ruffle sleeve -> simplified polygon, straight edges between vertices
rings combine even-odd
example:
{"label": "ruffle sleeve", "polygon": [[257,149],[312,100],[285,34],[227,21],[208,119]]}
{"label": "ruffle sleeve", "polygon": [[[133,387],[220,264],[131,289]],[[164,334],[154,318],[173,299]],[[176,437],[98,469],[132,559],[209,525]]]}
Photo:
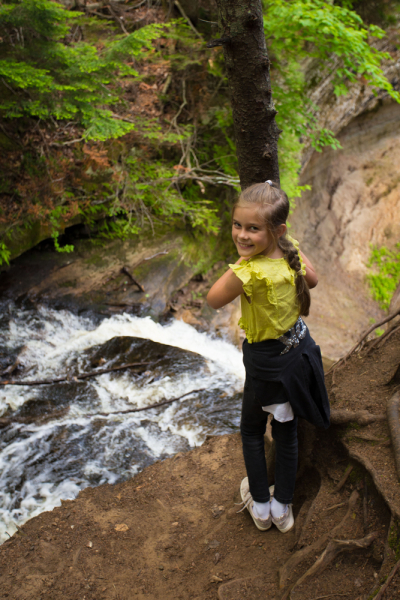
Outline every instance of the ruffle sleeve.
{"label": "ruffle sleeve", "polygon": [[268,299],[268,302],[273,305],[277,305],[276,296],[272,279],[268,277],[261,267],[258,265],[256,261],[250,260],[252,261],[243,261],[239,264],[228,265],[234,272],[237,277],[242,281],[244,294],[249,298],[251,298],[253,294],[253,285],[257,280],[263,282],[264,286],[262,288]]}
{"label": "ruffle sleeve", "polygon": [[229,266],[238,278],[239,278],[243,285],[243,290],[246,296],[251,297],[253,292],[252,277],[252,270],[250,265],[247,261],[243,261],[239,264],[229,264]]}
{"label": "ruffle sleeve", "polygon": [[300,252],[299,245],[298,241],[293,238],[289,235],[287,234],[286,236],[289,241],[294,245],[299,254],[299,256],[301,267],[301,272],[304,277],[306,274],[306,267],[304,262],[301,256]]}

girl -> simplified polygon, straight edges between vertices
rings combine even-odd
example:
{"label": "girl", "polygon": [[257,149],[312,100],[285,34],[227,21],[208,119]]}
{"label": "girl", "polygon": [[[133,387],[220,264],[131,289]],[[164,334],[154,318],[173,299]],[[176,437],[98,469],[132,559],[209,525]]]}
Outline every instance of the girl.
{"label": "girl", "polygon": [[[239,324],[247,333],[242,347],[246,372],[240,430],[242,438],[244,459],[248,477],[241,482],[240,491],[244,507],[248,509],[258,529],[265,531],[274,523],[281,532],[288,532],[294,525],[292,506],[297,467],[297,416],[303,417],[318,426],[329,427],[329,406],[325,385],[320,350],[311,337],[301,316],[309,315],[310,299],[309,289],[317,285],[318,279],[311,262],[299,251],[297,242],[288,235],[286,223],[289,212],[289,202],[286,194],[272,181],[256,184],[243,191],[233,208],[232,217],[232,237],[241,258],[210,288],[207,299],[210,306],[217,310],[241,295],[242,314]],[[276,446],[275,485],[269,488],[264,447],[264,436],[269,412],[273,415],[272,433]]]}

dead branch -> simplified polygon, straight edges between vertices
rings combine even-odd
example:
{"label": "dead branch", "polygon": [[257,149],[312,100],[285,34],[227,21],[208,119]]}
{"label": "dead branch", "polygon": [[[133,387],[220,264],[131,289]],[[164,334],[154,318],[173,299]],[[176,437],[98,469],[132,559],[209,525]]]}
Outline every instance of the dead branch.
{"label": "dead branch", "polygon": [[289,588],[281,598],[281,600],[285,600],[288,598],[295,588],[302,584],[305,580],[322,572],[333,561],[336,556],[342,552],[350,552],[356,550],[367,548],[376,538],[379,534],[377,532],[373,532],[361,539],[355,540],[338,540],[334,539],[330,541],[326,549],[312,566]]}
{"label": "dead branch", "polygon": [[384,318],[380,322],[376,323],[368,329],[346,355],[340,359],[327,371],[326,376],[332,371],[336,370],[340,365],[345,364],[347,360],[361,345],[363,341],[367,338],[370,333],[382,325],[388,322],[400,314],[400,307],[398,310]]}
{"label": "dead branch", "polygon": [[119,366],[101,369],[87,373],[46,380],[18,381],[13,380],[0,382],[1,386],[10,385],[33,386],[42,385],[49,385],[57,383],[74,381],[78,380],[82,380],[106,373],[130,368],[143,366],[151,364],[155,364],[160,361],[156,361],[154,362],[141,362],[131,363]]}
{"label": "dead branch", "polygon": [[395,459],[397,474],[400,481],[400,426],[399,415],[400,393],[396,392],[389,400],[387,404],[387,416],[390,434],[393,446],[393,450]]}
{"label": "dead branch", "polygon": [[353,469],[353,465],[349,465],[346,470],[342,478],[339,482],[334,490],[335,493],[339,492],[346,482],[349,476]]}
{"label": "dead branch", "polygon": [[385,421],[387,417],[385,414],[381,414],[375,415],[366,410],[352,411],[341,409],[335,409],[331,411],[331,415],[330,419],[332,424],[336,425],[345,424],[352,422],[355,422],[362,426],[364,426],[377,421]]}
{"label": "dead branch", "polygon": [[301,549],[294,553],[284,565],[279,570],[279,584],[280,588],[283,588],[286,582],[292,574],[297,566],[299,564],[305,560],[309,555],[314,554],[324,547],[327,541],[331,539],[345,524],[350,517],[359,498],[359,493],[355,490],[351,495],[348,502],[348,509],[345,516],[339,524],[330,531],[327,532],[312,544]]}
{"label": "dead branch", "polygon": [[383,586],[380,589],[377,595],[375,597],[374,595],[374,600],[381,600],[392,580],[394,576],[398,570],[400,566],[400,559],[393,568],[391,572]]}
{"label": "dead branch", "polygon": [[325,508],[325,512],[328,512],[335,509],[342,507],[346,505],[346,502],[342,502],[331,506],[326,509]]}
{"label": "dead branch", "polygon": [[118,16],[113,9],[111,3],[107,5],[107,7],[111,14],[113,18],[119,25],[124,34],[128,36],[130,34],[129,33],[126,29],[123,22],[123,17]]}
{"label": "dead branch", "polygon": [[131,279],[132,283],[138,287],[141,292],[145,293],[145,289],[143,287],[131,274],[125,266],[123,268],[122,266],[121,273],[122,273],[126,275]]}
{"label": "dead branch", "polygon": [[149,257],[143,259],[146,261],[150,260],[160,255],[167,255],[169,251],[167,250],[163,250],[165,251],[161,251]]}
{"label": "dead branch", "polygon": [[170,404],[183,398],[186,396],[204,391],[205,391],[205,388],[201,388],[199,389],[193,390],[182,395],[171,399],[165,400],[143,407],[130,409],[126,410],[111,412],[103,413],[105,412],[97,413],[90,413],[85,415],[85,417],[102,416],[108,416],[113,415],[133,413],[151,409]]}
{"label": "dead branch", "polygon": [[197,30],[194,26],[190,19],[185,12],[182,7],[179,1],[175,0],[174,3],[175,5],[178,9],[184,19],[185,19],[189,26],[195,34],[198,37],[202,39],[202,36]]}

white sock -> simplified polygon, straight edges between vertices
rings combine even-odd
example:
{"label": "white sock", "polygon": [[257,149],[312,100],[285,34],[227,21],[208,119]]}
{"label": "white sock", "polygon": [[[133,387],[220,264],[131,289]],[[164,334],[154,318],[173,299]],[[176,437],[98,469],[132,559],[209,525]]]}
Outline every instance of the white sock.
{"label": "white sock", "polygon": [[253,511],[256,517],[262,520],[267,520],[270,514],[270,501],[263,503],[259,503],[255,501],[253,501]]}
{"label": "white sock", "polygon": [[283,504],[279,502],[274,498],[273,498],[271,502],[271,513],[273,518],[278,518],[285,514],[287,510],[287,504]]}

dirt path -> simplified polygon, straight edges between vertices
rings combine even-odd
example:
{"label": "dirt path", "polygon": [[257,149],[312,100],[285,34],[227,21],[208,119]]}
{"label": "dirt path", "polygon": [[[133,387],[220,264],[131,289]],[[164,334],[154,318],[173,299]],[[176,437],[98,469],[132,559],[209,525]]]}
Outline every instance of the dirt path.
{"label": "dirt path", "polygon": [[[325,433],[303,423],[299,426],[300,460],[294,507],[296,527],[285,536],[274,528],[266,532],[257,531],[247,511],[238,514],[239,484],[245,474],[239,434],[210,438],[200,448],[153,465],[125,483],[86,489],[73,501],[63,502],[61,507],[30,520],[8,541],[0,547],[1,598],[20,600],[127,600],[133,598],[153,600],[195,599],[200,600],[311,600],[334,599],[366,600],[379,590],[400,558],[400,490],[387,423],[384,419],[363,427],[355,420],[344,425],[334,425]],[[374,416],[384,415],[388,399],[400,388],[400,329],[379,346],[367,345],[361,353],[352,356],[346,364],[326,378],[333,410],[351,411],[366,410]],[[396,572],[379,600],[391,600],[400,594],[400,571]],[[271,441],[266,437],[267,453],[271,452]]]}

